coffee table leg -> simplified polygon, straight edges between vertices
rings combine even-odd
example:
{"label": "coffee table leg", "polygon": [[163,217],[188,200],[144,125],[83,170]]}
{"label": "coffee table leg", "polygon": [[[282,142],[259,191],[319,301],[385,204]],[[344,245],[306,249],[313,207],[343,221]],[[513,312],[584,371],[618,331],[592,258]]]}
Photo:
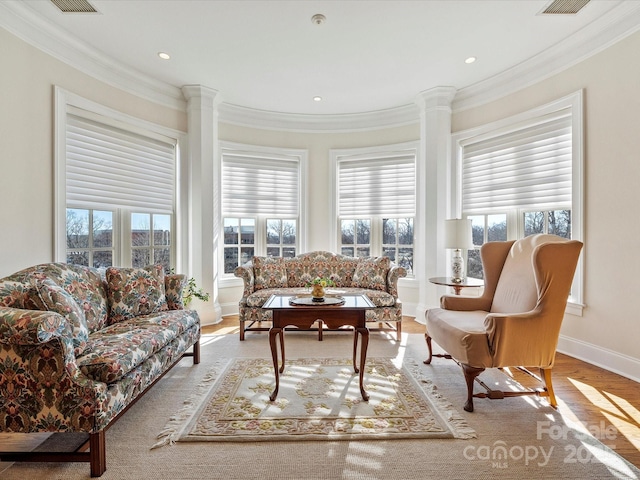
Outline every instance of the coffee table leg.
{"label": "coffee table leg", "polygon": [[353,363],[354,371],[355,373],[359,373],[359,369],[357,363],[357,355],[358,337],[359,333],[357,327],[354,327],[354,335],[353,356]]}
{"label": "coffee table leg", "polygon": [[[273,392],[270,396],[270,401],[274,401],[278,393],[279,387],[279,374],[284,368],[284,346],[283,333],[282,328],[271,328],[269,331],[269,342],[271,350],[274,368],[275,380],[275,388]],[[282,368],[281,370],[278,364],[278,359],[276,338],[279,334],[280,338],[280,341],[282,353]]]}
{"label": "coffee table leg", "polygon": [[359,384],[361,393],[364,400],[367,401],[369,400],[369,395],[365,390],[363,385],[367,351],[369,339],[369,330],[365,327],[361,327],[357,329],[356,336],[359,334],[362,335],[362,342],[360,356],[360,361]]}

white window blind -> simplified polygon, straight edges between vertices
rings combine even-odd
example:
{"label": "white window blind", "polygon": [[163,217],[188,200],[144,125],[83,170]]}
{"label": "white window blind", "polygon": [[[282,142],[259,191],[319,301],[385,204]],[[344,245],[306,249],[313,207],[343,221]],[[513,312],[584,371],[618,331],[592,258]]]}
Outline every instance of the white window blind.
{"label": "white window blind", "polygon": [[66,192],[68,205],[79,205],[103,209],[107,207],[137,209],[145,212],[164,213],[172,214],[174,209],[175,175],[175,144],[124,130],[86,118],[68,113],[66,132]]}
{"label": "white window blind", "polygon": [[512,208],[541,206],[553,204],[571,204],[572,176],[572,148],[571,111],[566,110],[544,116],[542,121],[505,134],[471,142],[463,146],[462,161],[462,210],[467,214]]}
{"label": "white window blind", "polygon": [[223,152],[222,159],[222,206],[223,216],[239,216],[270,215],[283,218],[298,216],[299,208],[300,160],[296,158],[278,158],[268,155],[257,155],[228,152]]}
{"label": "white window blind", "polygon": [[410,217],[415,215],[416,201],[415,189],[416,179],[415,153],[387,154],[383,157],[349,158],[338,159],[339,216],[346,217],[378,216],[397,217]]}

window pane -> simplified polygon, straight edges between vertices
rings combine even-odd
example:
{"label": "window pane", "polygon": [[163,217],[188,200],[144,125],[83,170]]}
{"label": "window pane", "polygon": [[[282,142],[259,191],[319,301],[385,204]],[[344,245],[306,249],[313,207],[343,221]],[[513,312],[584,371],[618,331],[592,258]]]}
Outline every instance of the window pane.
{"label": "window pane", "polygon": [[341,220],[341,237],[342,235],[341,242],[342,244],[353,245],[355,238],[355,220]]}
{"label": "window pane", "polygon": [[398,258],[396,263],[400,266],[404,267],[407,271],[408,274],[413,274],[413,248],[400,248],[398,252]]}
{"label": "window pane", "polygon": [[370,244],[371,221],[367,219],[368,220],[356,220],[356,244]]}
{"label": "window pane", "polygon": [[154,251],[154,263],[161,264],[165,267],[165,271],[168,272],[170,269],[170,248],[155,248]]}
{"label": "window pane", "polygon": [[237,244],[239,243],[239,218],[224,218],[224,244],[228,245]]}
{"label": "window pane", "polygon": [[391,261],[395,263],[396,261],[396,248],[392,247],[383,247],[382,254],[384,256],[385,256],[389,257]]}
{"label": "window pane", "polygon": [[295,247],[285,247],[281,250],[283,250],[282,257],[285,258],[292,258],[296,256],[296,251]]}
{"label": "window pane", "polygon": [[144,267],[150,264],[149,253],[149,249],[136,249],[132,251],[132,266],[138,268]]}
{"label": "window pane", "polygon": [[558,210],[548,212],[548,223],[549,227],[548,232],[568,239],[571,239],[571,210]]}
{"label": "window pane", "polygon": [[[71,209],[66,209],[66,226],[67,248],[89,248],[89,210]],[[84,265],[82,262],[78,264]]]}
{"label": "window pane", "polygon": [[484,243],[484,230],[485,226],[484,219],[484,215],[479,215],[475,216],[469,216],[468,218],[472,220],[472,239],[474,245],[479,246]]}
{"label": "window pane", "polygon": [[241,250],[241,255],[240,259],[242,264],[246,263],[254,257],[254,248],[252,247],[242,247]]}
{"label": "window pane", "polygon": [[413,218],[407,218],[403,219],[398,219],[398,243],[402,245],[413,245],[414,240],[413,237]]}
{"label": "window pane", "polygon": [[93,267],[98,268],[102,268],[114,265],[113,264],[112,255],[112,251],[95,251],[93,254]]}
{"label": "window pane", "polygon": [[275,257],[279,257],[280,255],[280,248],[278,247],[267,247],[267,256]]}
{"label": "window pane", "polygon": [[488,231],[487,232],[487,241],[507,241],[507,231],[506,214],[495,214],[493,215],[488,215],[487,218]]}
{"label": "window pane", "polygon": [[342,247],[341,250],[341,254],[346,256],[353,257],[354,257],[354,248],[352,247]]}
{"label": "window pane", "polygon": [[154,245],[162,246],[166,246],[170,245],[171,235],[171,215],[155,214],[154,213],[153,219]]}
{"label": "window pane", "polygon": [[277,219],[268,219],[267,222],[266,232],[267,240],[267,244],[274,244],[279,245],[281,242],[281,230],[282,224],[281,220]]}
{"label": "window pane", "polygon": [[356,252],[357,250],[357,257],[369,257],[370,255],[370,248],[368,247],[357,247]]}
{"label": "window pane", "polygon": [[382,244],[396,244],[396,219],[383,219],[383,223]]}
{"label": "window pane", "polygon": [[93,247],[113,247],[113,212],[109,211],[97,211],[93,210]]}
{"label": "window pane", "polygon": [[531,235],[540,233],[544,233],[544,212],[525,212],[524,215],[524,237]]}
{"label": "window pane", "polygon": [[72,264],[80,265],[89,266],[89,253],[85,251],[86,252],[71,252],[67,251],[67,263]]}
{"label": "window pane", "polygon": [[255,244],[255,219],[241,219],[241,244]]}
{"label": "window pane", "polygon": [[150,246],[150,214],[132,213],[131,216],[131,224],[132,246]]}
{"label": "window pane", "polygon": [[232,247],[225,247],[224,250],[224,273],[233,273],[235,269],[238,265],[238,248]]}
{"label": "window pane", "polygon": [[297,224],[296,220],[283,220],[282,235],[283,236],[282,243],[289,245],[296,245],[297,229]]}
{"label": "window pane", "polygon": [[468,250],[467,271],[467,276],[472,278],[483,279],[483,272],[482,265],[480,257],[480,253],[478,249]]}

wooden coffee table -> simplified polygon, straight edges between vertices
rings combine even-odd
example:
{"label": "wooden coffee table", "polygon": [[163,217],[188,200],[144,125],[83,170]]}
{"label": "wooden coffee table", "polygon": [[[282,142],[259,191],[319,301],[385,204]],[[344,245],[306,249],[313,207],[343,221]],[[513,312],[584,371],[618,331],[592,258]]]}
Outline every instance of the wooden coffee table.
{"label": "wooden coffee table", "polygon": [[[284,371],[285,359],[284,330],[288,325],[303,329],[308,329],[316,322],[320,322],[319,328],[322,329],[322,323],[326,324],[328,328],[335,329],[345,326],[354,327],[353,364],[355,373],[359,373],[359,385],[363,400],[368,401],[369,397],[363,386],[363,380],[369,336],[369,331],[366,326],[365,311],[376,307],[365,295],[343,295],[344,303],[340,305],[336,305],[319,303],[306,305],[291,305],[290,300],[297,297],[288,295],[272,295],[261,308],[272,310],[272,326],[269,331],[269,341],[274,365],[276,385],[274,390],[269,399],[273,402],[278,394],[279,386],[279,374]],[[362,336],[359,367],[356,362],[358,341],[358,335]],[[276,340],[278,336],[283,364],[279,365]]]}

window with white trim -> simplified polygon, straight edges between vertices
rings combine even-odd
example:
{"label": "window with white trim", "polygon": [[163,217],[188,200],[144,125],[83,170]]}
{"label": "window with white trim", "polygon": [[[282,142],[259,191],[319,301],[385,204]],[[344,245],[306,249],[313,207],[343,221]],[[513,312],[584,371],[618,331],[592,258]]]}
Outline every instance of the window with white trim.
{"label": "window with white trim", "polygon": [[[550,233],[567,238],[582,239],[582,100],[580,92],[514,118],[454,135],[458,148],[458,167],[460,171],[460,208],[463,216],[472,219],[474,245],[479,246],[488,241],[515,239],[538,233]],[[468,270],[470,276],[483,278],[478,251],[469,251]],[[578,304],[582,303],[581,265],[579,265],[575,278],[571,299]]]}
{"label": "window with white trim", "polygon": [[221,178],[223,235],[222,262],[224,266],[224,274],[230,277],[236,267],[249,261],[254,255],[280,257],[293,257],[298,253],[303,241],[301,234],[302,186],[307,153],[303,150],[279,149],[222,142],[222,173]]}
{"label": "window with white trim", "polygon": [[[57,166],[58,180],[56,184],[57,210],[65,212],[64,228],[58,219],[57,229],[64,229],[64,242],[57,241],[57,257],[64,257],[66,262],[105,268],[110,265],[139,267],[154,263],[163,264],[167,272],[175,266],[174,231],[175,217],[177,153],[178,139],[147,128],[150,124],[126,116],[73,95],[57,91]],[[168,130],[159,126],[160,131]]]}
{"label": "window with white trim", "polygon": [[335,167],[338,233],[337,238],[340,254],[357,257],[378,256],[388,256],[395,263],[406,268],[409,275],[413,276],[414,227],[416,204],[416,167],[417,145],[413,143],[359,149],[337,150],[332,151],[332,160]]}

